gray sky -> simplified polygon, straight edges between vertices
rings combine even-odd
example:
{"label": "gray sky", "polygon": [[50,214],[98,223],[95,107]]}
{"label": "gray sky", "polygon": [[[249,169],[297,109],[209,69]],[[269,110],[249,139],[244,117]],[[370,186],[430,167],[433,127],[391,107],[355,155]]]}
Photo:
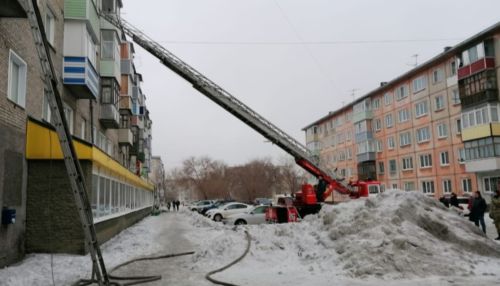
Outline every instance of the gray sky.
{"label": "gray sky", "polygon": [[[499,21],[500,0],[415,0],[411,1],[393,0],[336,1],[332,0],[148,0],[138,1],[124,0],[123,17],[172,52],[289,134],[305,144],[303,127],[352,100],[351,90],[356,89],[357,98],[377,87],[381,81],[388,81],[410,69],[415,60],[412,55],[417,54],[420,63],[440,53],[445,46],[452,46]],[[144,76],[143,88],[153,122],[153,154],[161,156],[167,169],[177,166],[187,157],[207,155],[230,164],[241,164],[258,157],[283,157],[285,153],[275,146],[265,142],[264,138],[192,88],[189,84],[169,70],[136,44],[136,68]]]}

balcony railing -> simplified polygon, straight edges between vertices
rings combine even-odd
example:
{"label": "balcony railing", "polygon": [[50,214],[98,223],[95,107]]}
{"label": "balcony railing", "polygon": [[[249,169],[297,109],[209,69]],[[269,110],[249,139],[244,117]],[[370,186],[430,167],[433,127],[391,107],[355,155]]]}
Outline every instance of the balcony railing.
{"label": "balcony railing", "polygon": [[63,68],[63,82],[72,92],[75,97],[79,99],[96,99],[98,96],[99,83],[100,79],[95,69],[87,57],[64,57]]}
{"label": "balcony railing", "polygon": [[477,105],[488,102],[495,102],[499,101],[499,98],[498,89],[487,89],[472,95],[464,96],[460,95],[460,102],[462,107],[464,108]]}
{"label": "balcony railing", "polygon": [[373,139],[373,133],[371,131],[367,131],[365,132],[359,133],[355,135],[355,142],[358,143],[359,143]]}
{"label": "balcony railing", "polygon": [[376,158],[376,152],[367,152],[363,153],[357,154],[357,158],[358,162],[374,161]]}
{"label": "balcony railing", "polygon": [[100,116],[99,120],[102,125],[106,128],[113,129],[115,129],[119,127],[119,113],[115,105],[113,104],[102,104],[101,107],[100,112]]}
{"label": "balcony railing", "polygon": [[132,63],[132,60],[128,59],[121,59],[121,74],[125,74],[129,75],[133,74],[134,71]]}
{"label": "balcony railing", "polygon": [[90,28],[89,29],[92,35],[95,39],[99,39],[100,23],[98,15],[97,10],[92,0],[64,0],[64,18],[67,19],[85,20]]}
{"label": "balcony railing", "polygon": [[126,111],[130,114],[132,114],[132,100],[130,96],[125,95],[121,95],[119,98],[119,107],[120,111]]}
{"label": "balcony railing", "polygon": [[118,141],[120,145],[125,145],[132,146],[133,144],[133,135],[130,129],[119,129],[118,132]]}
{"label": "balcony railing", "polygon": [[495,59],[492,57],[486,57],[478,60],[466,66],[460,67],[457,72],[458,76],[458,80],[460,80],[477,73],[487,69],[490,69],[495,68]]}
{"label": "balcony railing", "polygon": [[357,122],[365,120],[372,119],[373,117],[373,112],[370,110],[366,111],[364,111],[355,113],[354,112],[353,117],[352,121],[354,122]]}

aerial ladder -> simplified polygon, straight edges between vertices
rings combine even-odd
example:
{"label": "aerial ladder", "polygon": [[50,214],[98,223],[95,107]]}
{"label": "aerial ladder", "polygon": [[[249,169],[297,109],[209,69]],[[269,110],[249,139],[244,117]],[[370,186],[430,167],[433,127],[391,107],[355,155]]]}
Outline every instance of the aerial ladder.
{"label": "aerial ladder", "polygon": [[297,204],[316,204],[323,201],[329,195],[334,191],[354,197],[365,196],[365,195],[353,190],[354,183],[346,183],[343,179],[335,173],[329,172],[319,166],[319,161],[305,146],[250,108],[228,92],[183,61],[138,29],[125,20],[114,15],[104,14],[103,17],[109,22],[120,29],[136,43],[157,58],[168,68],[187,81],[196,89],[204,95],[262,135],[271,142],[277,145],[294,158],[296,163],[312,175],[320,180],[319,185],[320,187],[313,191],[309,188],[302,188],[302,192],[297,193]]}
{"label": "aerial ladder", "polygon": [[99,285],[110,285],[108,275],[98,242],[93,220],[92,210],[89,202],[87,188],[81,166],[78,160],[64,113],[62,100],[58,90],[58,81],[51,58],[49,46],[45,32],[42,18],[37,4],[37,0],[21,0],[20,3],[26,13],[35,44],[38,56],[40,60],[43,77],[45,84],[44,90],[51,110],[53,125],[58,136],[61,147],[70,185],[81,221],[87,246],[92,260],[92,278],[89,283],[95,282]]}

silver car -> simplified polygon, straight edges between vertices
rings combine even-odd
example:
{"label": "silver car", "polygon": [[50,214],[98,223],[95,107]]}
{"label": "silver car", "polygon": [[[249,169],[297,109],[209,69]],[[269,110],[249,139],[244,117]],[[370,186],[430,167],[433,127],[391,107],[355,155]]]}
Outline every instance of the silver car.
{"label": "silver car", "polygon": [[263,205],[259,205],[261,206],[256,206],[251,209],[248,211],[243,213],[235,214],[228,216],[224,221],[225,224],[234,225],[257,224],[265,223],[265,213],[267,209],[270,206]]}

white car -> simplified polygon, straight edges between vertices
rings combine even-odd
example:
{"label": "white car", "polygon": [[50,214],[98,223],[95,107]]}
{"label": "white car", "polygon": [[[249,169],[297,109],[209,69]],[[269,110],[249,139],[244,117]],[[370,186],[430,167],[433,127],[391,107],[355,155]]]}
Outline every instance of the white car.
{"label": "white car", "polygon": [[232,202],[234,203],[230,203],[220,206],[219,208],[213,209],[207,211],[206,216],[215,221],[222,221],[222,219],[226,218],[231,215],[236,214],[243,213],[249,211],[252,207],[251,205],[243,204],[244,203]]}
{"label": "white car", "polygon": [[224,223],[230,225],[234,225],[257,224],[261,224],[266,222],[265,217],[265,213],[267,209],[270,206],[264,205],[260,205],[252,208],[246,212],[245,213],[235,214],[228,216],[227,219],[224,219]]}

